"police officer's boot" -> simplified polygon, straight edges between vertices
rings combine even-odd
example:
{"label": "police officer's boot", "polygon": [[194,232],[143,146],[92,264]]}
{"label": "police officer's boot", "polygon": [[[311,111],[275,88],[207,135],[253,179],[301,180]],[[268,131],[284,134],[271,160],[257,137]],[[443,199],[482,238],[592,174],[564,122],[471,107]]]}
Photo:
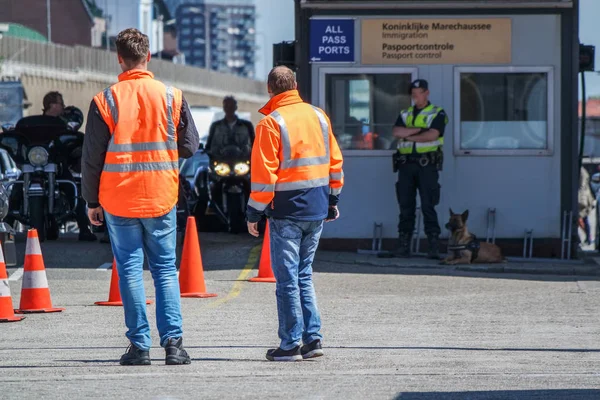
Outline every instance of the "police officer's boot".
{"label": "police officer's boot", "polygon": [[428,247],[427,258],[439,260],[440,259],[439,246],[439,240],[438,236],[428,236]]}
{"label": "police officer's boot", "polygon": [[410,246],[412,235],[410,234],[404,233],[400,233],[399,236],[399,246],[393,253],[394,257],[406,258],[411,256],[411,251]]}

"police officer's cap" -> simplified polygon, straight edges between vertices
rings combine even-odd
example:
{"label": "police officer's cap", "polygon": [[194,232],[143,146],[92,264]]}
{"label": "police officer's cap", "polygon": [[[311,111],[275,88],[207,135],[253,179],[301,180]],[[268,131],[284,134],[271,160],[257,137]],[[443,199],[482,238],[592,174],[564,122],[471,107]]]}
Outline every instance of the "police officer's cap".
{"label": "police officer's cap", "polygon": [[410,86],[409,89],[409,94],[413,93],[412,92],[412,89],[416,88],[420,88],[424,90],[428,90],[428,83],[426,80],[422,79],[418,79],[414,81],[413,81]]}

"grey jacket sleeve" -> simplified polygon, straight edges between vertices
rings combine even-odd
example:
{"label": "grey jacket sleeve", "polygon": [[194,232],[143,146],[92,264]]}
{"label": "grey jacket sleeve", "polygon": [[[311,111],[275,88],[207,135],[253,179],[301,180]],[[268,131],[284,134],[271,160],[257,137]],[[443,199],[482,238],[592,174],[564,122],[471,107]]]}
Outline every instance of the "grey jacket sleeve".
{"label": "grey jacket sleeve", "polygon": [[87,118],[82,153],[82,196],[87,203],[89,208],[95,208],[100,206],[99,201],[99,194],[100,178],[104,165],[107,150],[111,135],[108,127],[102,118],[95,102],[92,99]]}
{"label": "grey jacket sleeve", "polygon": [[178,150],[180,158],[191,158],[199,148],[199,136],[187,102],[183,97],[182,102],[180,121],[178,128]]}

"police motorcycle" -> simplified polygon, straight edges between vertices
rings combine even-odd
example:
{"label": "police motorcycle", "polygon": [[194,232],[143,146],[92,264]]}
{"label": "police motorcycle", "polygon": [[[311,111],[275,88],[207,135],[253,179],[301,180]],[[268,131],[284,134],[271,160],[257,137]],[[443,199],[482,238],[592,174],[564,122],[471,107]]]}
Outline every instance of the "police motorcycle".
{"label": "police motorcycle", "polygon": [[25,117],[18,121],[15,127],[4,127],[0,139],[0,147],[7,150],[16,163],[20,166],[22,174],[20,179],[8,183],[16,196],[11,196],[8,217],[37,230],[40,241],[58,239],[61,224],[69,220],[75,219],[75,212],[78,202],[81,172],[81,159],[83,140],[83,135],[79,130],[83,122],[83,113],[75,107],[65,107],[63,118],[40,115]]}
{"label": "police motorcycle", "polygon": [[197,201],[192,211],[201,229],[206,226],[208,221],[212,215],[216,215],[218,221],[227,226],[229,233],[241,233],[246,227],[245,212],[250,193],[250,161],[247,152],[234,145],[225,146],[218,154],[212,154],[204,149],[204,145],[200,143],[200,150],[209,155],[209,163],[199,167],[195,174],[194,181],[194,191],[197,197]]}

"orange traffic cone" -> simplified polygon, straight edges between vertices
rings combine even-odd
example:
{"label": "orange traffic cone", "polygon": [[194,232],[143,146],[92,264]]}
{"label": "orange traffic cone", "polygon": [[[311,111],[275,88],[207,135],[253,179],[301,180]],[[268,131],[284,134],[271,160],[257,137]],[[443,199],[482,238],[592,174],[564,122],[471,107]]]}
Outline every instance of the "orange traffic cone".
{"label": "orange traffic cone", "polygon": [[36,229],[28,229],[24,267],[24,272],[22,280],[22,289],[19,309],[14,311],[18,313],[39,313],[62,312],[65,308],[53,308],[42,254],[37,231]]}
{"label": "orange traffic cone", "polygon": [[12,304],[12,300],[6,267],[1,245],[0,246],[0,322],[13,322],[20,321],[26,317],[20,316],[15,316]]}
{"label": "orange traffic cone", "polygon": [[250,278],[249,281],[254,282],[264,282],[275,283],[276,281],[272,269],[271,265],[270,248],[269,225],[267,220],[265,228],[263,243],[259,265],[258,275],[254,278]]}
{"label": "orange traffic cone", "polygon": [[[113,259],[110,288],[108,301],[100,301],[93,303],[101,306],[123,306],[122,299],[120,294],[119,285],[119,278],[117,269],[116,265],[116,261],[113,257]],[[152,300],[147,300],[145,304],[152,304]]]}
{"label": "orange traffic cone", "polygon": [[195,219],[192,215],[188,218],[181,260],[179,278],[181,297],[188,297],[201,298],[216,297],[218,294],[207,293],[205,284],[201,254]]}

